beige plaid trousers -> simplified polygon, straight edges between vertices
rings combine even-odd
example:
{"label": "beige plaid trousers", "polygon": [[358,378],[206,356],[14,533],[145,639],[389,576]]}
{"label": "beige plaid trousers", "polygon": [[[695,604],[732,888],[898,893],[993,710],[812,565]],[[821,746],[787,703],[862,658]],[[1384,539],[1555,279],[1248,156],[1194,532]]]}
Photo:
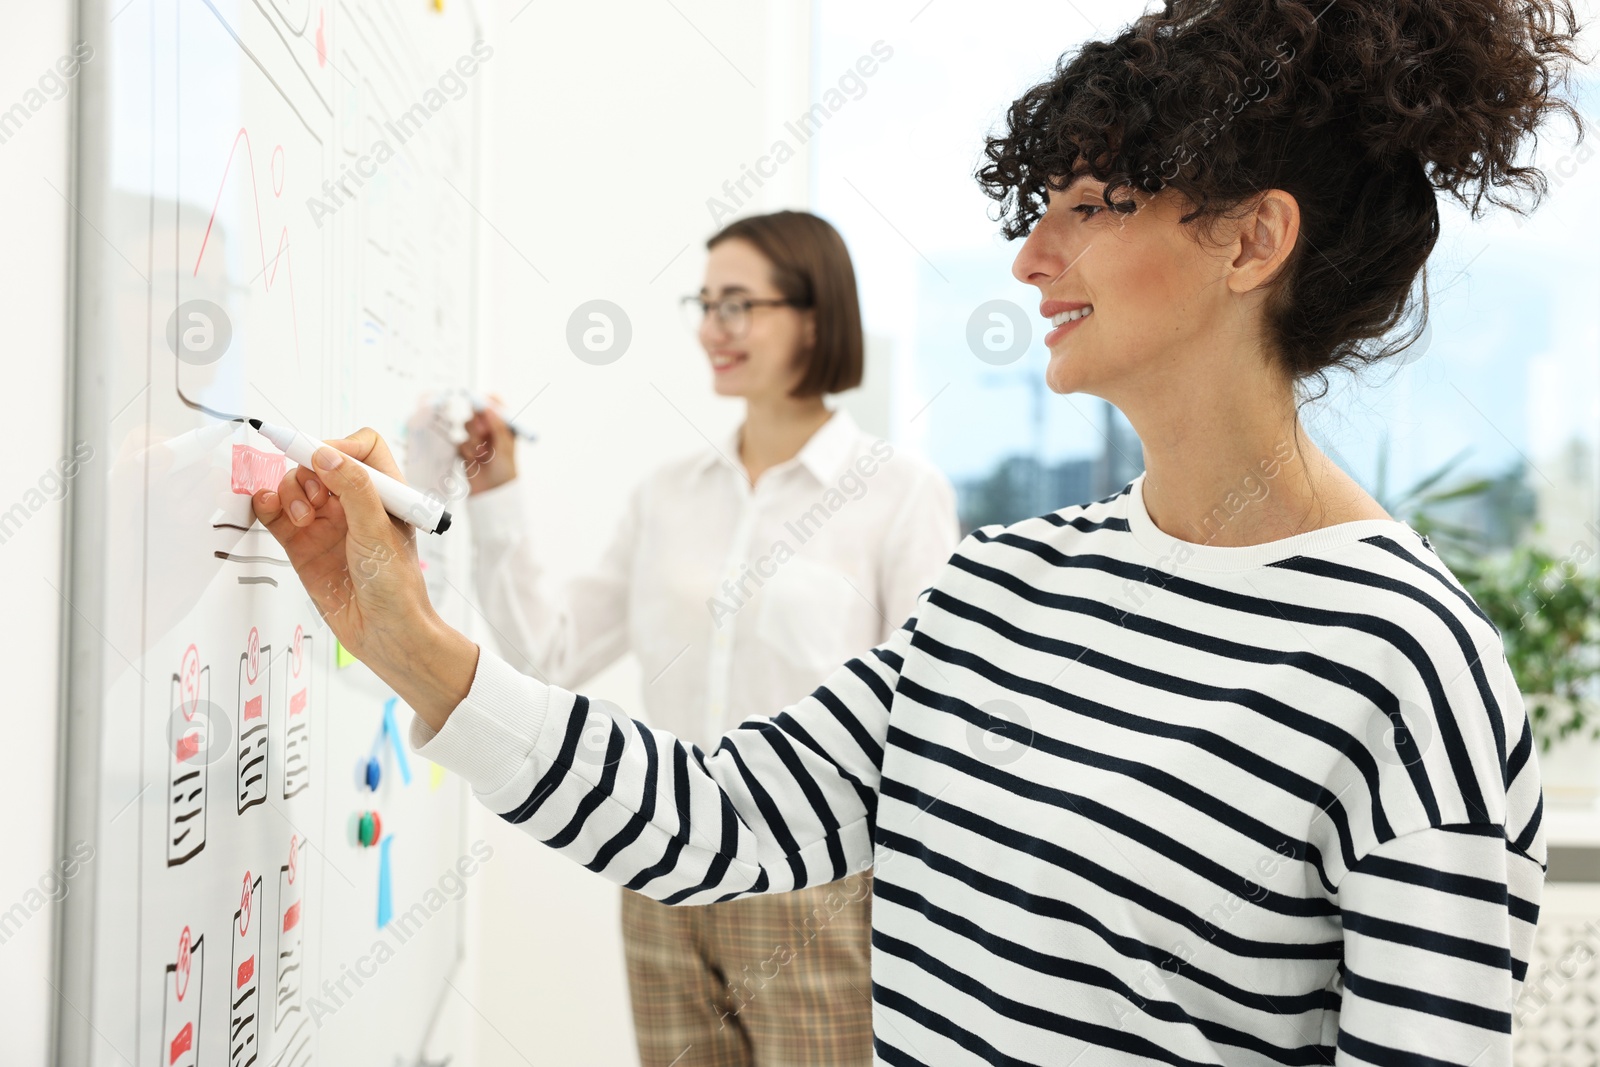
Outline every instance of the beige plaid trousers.
{"label": "beige plaid trousers", "polygon": [[630,890],[623,890],[622,926],[629,987],[641,1062],[647,1067],[867,1067],[872,1059],[870,952],[871,872],[863,872],[835,882],[786,893],[761,894],[710,905],[665,905]]}

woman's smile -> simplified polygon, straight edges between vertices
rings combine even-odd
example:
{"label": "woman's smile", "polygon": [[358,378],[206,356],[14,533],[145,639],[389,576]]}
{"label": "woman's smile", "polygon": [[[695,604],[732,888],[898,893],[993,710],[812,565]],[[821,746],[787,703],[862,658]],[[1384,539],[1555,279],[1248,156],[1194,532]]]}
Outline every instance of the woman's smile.
{"label": "woman's smile", "polygon": [[1073,304],[1056,301],[1050,301],[1041,306],[1041,314],[1050,319],[1054,328],[1045,335],[1044,343],[1047,348],[1052,348],[1071,331],[1092,315],[1094,308],[1092,304],[1077,303]]}

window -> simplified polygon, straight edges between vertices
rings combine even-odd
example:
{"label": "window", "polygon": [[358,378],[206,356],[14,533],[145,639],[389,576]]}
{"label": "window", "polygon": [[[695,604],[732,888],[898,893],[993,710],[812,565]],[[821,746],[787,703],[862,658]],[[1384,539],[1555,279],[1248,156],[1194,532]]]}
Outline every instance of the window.
{"label": "window", "polygon": [[[1089,39],[1111,35],[1144,10],[1144,4],[986,5],[981,11],[937,1],[871,13],[841,0],[817,0],[814,85],[820,93],[863,56],[891,50],[859,95],[818,130],[813,160],[816,207],[844,233],[857,264],[870,343],[891,355],[893,432],[926,452],[958,486],[964,530],[1032,515],[1113,493],[1144,468],[1139,442],[1122,416],[1093,396],[1057,396],[1046,390],[1037,292],[1009,276],[1018,243],[1004,242],[989,214],[995,207],[973,180],[985,132],[999,127],[1007,103],[1049,73],[1058,56]],[[1556,118],[1534,156],[1550,178],[1550,194],[1529,219],[1493,209],[1476,223],[1452,200],[1441,198],[1443,233],[1429,264],[1431,326],[1411,352],[1357,381],[1335,376],[1328,396],[1302,413],[1322,448],[1397,515],[1407,519],[1418,502],[1409,491],[1437,475],[1434,492],[1483,482],[1483,491],[1429,504],[1423,517],[1444,535],[1458,526],[1501,548],[1531,539],[1562,556],[1587,539],[1590,557],[1600,553],[1600,497],[1596,459],[1600,424],[1600,264],[1590,247],[1600,209],[1600,169],[1588,140],[1575,150],[1568,122]],[[968,331],[990,329],[990,347],[1006,348],[1006,316],[981,311],[996,300],[1022,309],[1023,352],[1010,363],[976,357]],[[1592,94],[1592,72],[1584,69],[1572,82],[1580,108]]]}

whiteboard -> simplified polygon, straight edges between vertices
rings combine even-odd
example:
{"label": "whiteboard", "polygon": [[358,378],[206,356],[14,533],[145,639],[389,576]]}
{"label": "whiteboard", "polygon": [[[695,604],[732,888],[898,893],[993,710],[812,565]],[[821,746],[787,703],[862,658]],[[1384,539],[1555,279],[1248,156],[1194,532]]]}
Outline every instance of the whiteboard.
{"label": "whiteboard", "polygon": [[[489,857],[466,839],[465,785],[405,750],[410,713],[365,666],[346,663],[273,538],[252,519],[249,488],[276,482],[287,461],[235,415],[255,416],[330,438],[369,424],[395,444],[414,484],[459,497],[425,402],[435,391],[473,386],[478,119],[488,48],[472,3],[455,0],[84,0],[79,32],[96,50],[82,68],[75,173],[75,346],[72,420],[80,461],[71,523],[63,841],[89,857],[70,881],[58,951],[58,1062],[147,1067],[414,1064],[463,950],[463,894]],[[434,603],[449,622],[466,629],[468,544],[459,532],[419,536],[422,568]],[[375,843],[359,839],[366,812],[380,819]],[[365,782],[369,760],[379,765],[376,790]]]}

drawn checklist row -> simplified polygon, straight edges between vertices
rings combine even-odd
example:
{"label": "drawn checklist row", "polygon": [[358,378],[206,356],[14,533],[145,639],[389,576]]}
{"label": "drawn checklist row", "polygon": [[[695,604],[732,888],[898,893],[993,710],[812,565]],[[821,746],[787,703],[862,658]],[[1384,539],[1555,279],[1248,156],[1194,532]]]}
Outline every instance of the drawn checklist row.
{"label": "drawn checklist row", "polygon": [[[232,921],[232,956],[228,974],[228,1067],[251,1067],[261,1057],[261,1025],[271,1012],[270,1047],[266,1062],[284,1067],[300,1067],[311,1060],[309,1021],[302,1005],[306,880],[302,856],[307,842],[291,836],[287,861],[279,868],[273,1003],[262,1002],[263,954],[262,876],[245,872],[239,903]],[[180,932],[175,959],[163,966],[164,999],[160,1062],[169,1067],[194,1067],[198,1062],[205,1016],[203,1008],[205,937],[186,924]]]}
{"label": "drawn checklist row", "polygon": [[[197,644],[190,644],[183,654],[178,671],[171,676],[171,712],[166,742],[169,757],[167,831],[167,864],[172,867],[186,862],[204,850],[211,765],[225,759],[232,737],[236,737],[234,768],[235,807],[238,814],[266,801],[273,742],[272,646],[262,644],[259,629],[251,626],[239,657],[236,705],[231,717],[211,702],[211,665],[203,662]],[[313,639],[297,624],[284,664],[282,682],[288,694],[285,704],[282,797],[289,800],[309,787],[311,774],[311,722],[314,704]]]}

